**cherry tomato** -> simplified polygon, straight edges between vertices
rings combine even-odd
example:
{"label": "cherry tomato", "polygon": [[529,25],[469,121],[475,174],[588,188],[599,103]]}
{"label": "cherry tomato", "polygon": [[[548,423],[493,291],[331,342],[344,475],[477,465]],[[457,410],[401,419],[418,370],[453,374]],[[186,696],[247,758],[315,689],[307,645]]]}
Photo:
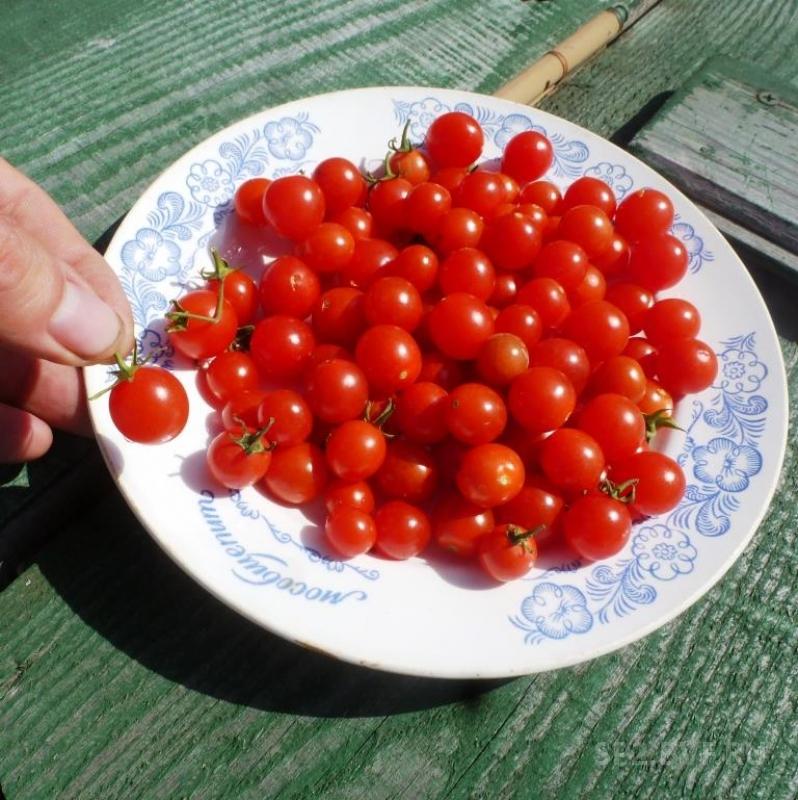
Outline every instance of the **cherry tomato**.
{"label": "cherry tomato", "polygon": [[347,228],[335,222],[321,222],[297,247],[297,255],[302,258],[309,267],[319,273],[331,273],[343,270],[352,258],[355,250],[355,240]]}
{"label": "cherry tomato", "polygon": [[517,181],[508,175],[501,173],[496,173],[496,177],[499,181],[502,187],[503,193],[503,203],[515,203],[518,199],[520,192],[520,187]]}
{"label": "cherry tomato", "polygon": [[352,258],[342,270],[342,277],[349,283],[359,288],[366,288],[377,278],[387,274],[386,270],[398,256],[398,251],[390,242],[380,239],[366,239],[356,241]]}
{"label": "cherry tomato", "polygon": [[319,279],[316,273],[305,262],[291,255],[285,255],[278,258],[265,268],[260,281],[259,293],[261,305],[266,314],[285,314],[302,319],[308,316],[319,299],[321,292]]}
{"label": "cherry tomato", "polygon": [[360,207],[352,207],[345,209],[330,217],[330,221],[338,224],[347,229],[355,241],[372,238],[373,218],[370,212]]}
{"label": "cherry tomato", "polygon": [[453,111],[441,115],[432,122],[426,134],[425,145],[431,159],[438,168],[447,167],[466,167],[475,162],[481,154],[484,142],[484,135],[478,122],[471,116],[461,112]]}
{"label": "cherry tomato", "polygon": [[662,453],[654,451],[645,451],[636,453],[613,469],[611,478],[619,484],[633,479],[637,481],[634,491],[634,501],[631,506],[632,510],[644,516],[651,516],[666,513],[678,505],[684,494],[686,483],[683,471],[676,461]]}
{"label": "cherry tomato", "polygon": [[426,548],[431,538],[432,530],[429,519],[422,509],[403,501],[393,500],[382,505],[374,516],[377,530],[376,549],[392,559],[405,560],[418,554]]}
{"label": "cherry tomato", "polygon": [[273,451],[271,464],[263,482],[272,495],[281,501],[292,504],[302,504],[310,501],[322,492],[327,481],[327,471],[324,454],[315,444],[303,442],[295,445],[278,447]]}
{"label": "cherry tomato", "polygon": [[594,302],[605,298],[607,287],[606,281],[602,273],[592,265],[588,264],[585,276],[580,284],[568,294],[572,307],[576,308],[589,302]]}
{"label": "cherry tomato", "polygon": [[442,215],[435,230],[430,239],[440,254],[444,256],[454,250],[464,247],[478,247],[483,236],[484,226],[483,220],[476,212],[463,208],[454,208]]}
{"label": "cherry tomato", "polygon": [[643,325],[644,332],[648,340],[655,346],[660,346],[671,340],[695,338],[700,329],[701,321],[700,315],[696,307],[688,301],[676,298],[669,298],[656,302],[646,313]]}
{"label": "cherry tomato", "polygon": [[649,378],[655,377],[656,371],[656,349],[647,339],[638,337],[632,337],[629,340],[622,354],[631,358],[637,361],[645,374]]}
{"label": "cherry tomato", "polygon": [[399,429],[409,440],[423,444],[432,444],[442,441],[448,434],[446,415],[448,392],[436,383],[420,381],[406,388],[397,398],[395,416]]}
{"label": "cherry tomato", "polygon": [[567,189],[563,198],[562,212],[579,205],[590,205],[600,208],[610,219],[614,216],[616,209],[616,201],[613,191],[604,181],[588,176],[584,176],[574,181]]}
{"label": "cherry tomato", "polygon": [[529,351],[522,339],[514,334],[505,332],[501,332],[493,335],[482,344],[477,360],[477,371],[482,379],[490,385],[502,387],[507,385],[516,377],[525,371],[529,365]]}
{"label": "cherry tomato", "polygon": [[389,235],[407,227],[406,201],[413,187],[412,182],[400,177],[380,181],[373,185],[369,192],[368,199],[368,208],[372,215],[376,226],[382,235]]}
{"label": "cherry tomato", "polygon": [[592,259],[599,256],[611,246],[614,234],[612,223],[607,215],[601,209],[591,205],[582,205],[571,208],[562,215],[558,229],[558,238],[565,239],[581,246],[588,258]]}
{"label": "cherry tomato", "polygon": [[579,413],[577,423],[579,428],[592,436],[599,445],[606,460],[610,465],[618,463],[636,452],[646,440],[646,422],[636,404],[622,394],[604,393],[591,398],[582,408]]}
{"label": "cherry tomato", "polygon": [[518,276],[514,273],[510,272],[496,274],[494,289],[487,301],[492,306],[500,309],[516,302],[516,299],[520,285]]}
{"label": "cherry tomato", "polygon": [[529,130],[517,134],[510,139],[505,148],[501,164],[501,171],[509,175],[521,184],[525,184],[538,179],[549,169],[553,162],[554,152],[550,141],[542,134],[536,131]]}
{"label": "cherry tomato", "polygon": [[613,278],[618,277],[624,274],[628,267],[630,255],[630,250],[628,242],[616,233],[614,233],[609,247],[597,256],[593,257],[593,264],[608,278]]}
{"label": "cherry tomato", "polygon": [[534,262],[533,267],[534,274],[538,277],[545,277],[554,279],[568,292],[574,290],[584,280],[588,265],[588,259],[584,250],[577,244],[564,240],[555,240],[543,246]]}
{"label": "cherry tomato", "polygon": [[320,297],[314,308],[312,315],[313,330],[320,341],[334,343],[345,346],[352,346],[366,326],[364,307],[364,293],[356,288],[348,287],[337,287],[324,292]]}
{"label": "cherry tomato", "polygon": [[472,359],[477,356],[482,345],[494,332],[494,323],[488,307],[479,299],[469,294],[457,292],[446,296],[433,307],[428,318],[428,328],[430,337],[437,348],[444,354],[452,358],[462,360]]}
{"label": "cherry tomato", "polygon": [[[197,360],[203,360],[219,354],[229,346],[235,337],[238,323],[234,309],[227,300],[223,300],[218,318],[217,315],[218,292],[202,289],[190,292],[182,297],[174,311],[170,313],[169,340],[176,350],[186,357]],[[185,314],[195,315],[188,318]],[[207,319],[199,319],[195,317],[202,317]]]}
{"label": "cherry tomato", "polygon": [[476,445],[465,452],[456,476],[457,487],[465,498],[479,507],[490,508],[508,502],[521,491],[525,478],[525,469],[522,461],[515,451],[504,445],[495,443]]}
{"label": "cherry tomato", "polygon": [[332,431],[327,440],[326,451],[327,462],[332,472],[343,480],[352,481],[364,480],[374,475],[384,462],[386,455],[386,446],[385,437],[380,429],[369,422],[353,419],[343,423]]}
{"label": "cherry tomato", "polygon": [[550,278],[536,278],[527,283],[519,289],[516,301],[519,304],[529,305],[537,311],[545,329],[558,329],[571,312],[571,307],[565,291],[558,282]]}
{"label": "cherry tomato", "polygon": [[631,333],[636,333],[640,331],[649,310],[654,302],[654,297],[652,292],[642,286],[632,283],[623,282],[612,285],[607,291],[605,299],[623,312],[627,319]]}
{"label": "cherry tomato", "polygon": [[547,215],[561,215],[563,210],[562,203],[562,195],[557,186],[549,181],[542,180],[528,183],[522,187],[519,197],[519,201],[523,203],[532,203],[538,205],[545,211]]}
{"label": "cherry tomato", "polygon": [[[235,313],[238,326],[248,325],[254,320],[258,306],[258,290],[254,280],[241,269],[229,269],[223,270],[224,298],[232,307]],[[207,284],[207,288],[218,297],[219,285],[218,279],[210,279]]]}
{"label": "cherry tomato", "polygon": [[596,364],[622,352],[629,338],[629,324],[624,314],[617,307],[606,301],[597,301],[575,308],[566,321],[563,329],[565,336],[581,345],[586,351],[591,362]]}
{"label": "cherry tomato", "polygon": [[525,429],[533,433],[541,433],[559,428],[568,418],[575,408],[576,394],[573,385],[563,373],[550,367],[534,366],[514,379],[510,386],[508,400],[509,410],[515,420]]}
{"label": "cherry tomato", "polygon": [[456,492],[451,492],[443,497],[436,505],[433,515],[433,533],[437,544],[446,550],[462,557],[469,557],[475,554],[479,539],[494,528],[494,516],[491,510],[475,505]]}
{"label": "cherry tomato", "polygon": [[404,278],[388,276],[377,279],[366,291],[364,305],[366,319],[372,325],[383,324],[394,325],[412,333],[421,321],[423,307],[420,294],[414,285]]}
{"label": "cherry tomato", "polygon": [[322,343],[315,347],[308,364],[308,370],[317,365],[330,360],[337,359],[354,362],[354,356],[345,348],[339,345],[328,343]]}
{"label": "cherry tomato", "polygon": [[528,349],[533,348],[539,341],[543,333],[543,327],[538,312],[530,305],[512,304],[501,310],[495,320],[495,330],[500,333],[510,333],[520,338]]}
{"label": "cherry tomato", "polygon": [[269,185],[264,196],[263,206],[266,219],[280,235],[295,241],[303,240],[323,221],[325,212],[325,200],[321,189],[315,181],[303,175],[292,175],[278,178]]}
{"label": "cherry tomato", "polygon": [[179,380],[170,372],[160,367],[144,365],[129,368],[130,374],[123,376],[110,392],[109,403],[109,412],[114,425],[124,436],[132,441],[145,444],[163,443],[174,439],[184,428],[188,418],[189,404],[186,392]]}
{"label": "cherry tomato", "polygon": [[269,179],[259,177],[245,181],[236,191],[234,198],[234,206],[237,216],[243,221],[251,225],[262,226],[266,225],[266,220],[263,209],[263,200],[266,190],[271,182]]}
{"label": "cherry tomato", "polygon": [[673,223],[674,213],[673,205],[667,196],[655,189],[645,188],[627,195],[619,205],[615,217],[615,224],[619,233],[629,241],[633,242],[641,239],[666,233]]}
{"label": "cherry tomato", "polygon": [[271,426],[268,430],[268,439],[279,445],[291,445],[298,444],[304,441],[310,436],[313,425],[313,418],[310,407],[302,395],[295,391],[288,389],[278,389],[268,391],[258,407],[257,418],[259,427],[264,427],[272,420]]}
{"label": "cherry tomato", "polygon": [[389,395],[415,382],[421,369],[421,353],[412,335],[395,325],[375,325],[364,332],[358,340],[355,351],[356,361],[365,374],[370,387],[378,394]]}
{"label": "cherry tomato", "polygon": [[350,482],[337,479],[327,485],[324,495],[326,510],[330,513],[340,506],[350,507],[368,514],[372,513],[375,507],[375,500],[373,492],[368,482],[364,481],[358,481]]}
{"label": "cherry tomato", "polygon": [[505,202],[505,188],[497,174],[478,170],[466,175],[458,187],[454,195],[454,204],[459,207],[469,208],[484,217],[491,217],[498,205]]}
{"label": "cherry tomato", "polygon": [[207,466],[214,478],[225,487],[231,489],[240,489],[253,485],[263,478],[270,466],[272,455],[272,447],[264,431],[250,432],[244,428],[221,431],[211,442],[206,453]]}
{"label": "cherry tomato", "polygon": [[601,494],[595,493],[578,498],[566,513],[564,522],[566,542],[581,557],[592,561],[607,558],[619,552],[628,540],[631,530],[631,519],[625,504]]}
{"label": "cherry tomato", "polygon": [[640,240],[632,245],[628,272],[633,280],[653,292],[658,292],[677,284],[686,274],[689,260],[687,252],[681,241],[668,233]]}
{"label": "cherry tomato", "polygon": [[639,363],[625,354],[609,358],[600,365],[590,378],[590,390],[592,394],[612,393],[621,395],[626,397],[634,403],[638,403],[644,395],[646,386],[646,377]]}
{"label": "cherry tomato", "polygon": [[455,192],[460,184],[469,173],[469,168],[461,167],[443,167],[432,174],[430,181],[445,188],[450,194]]}
{"label": "cherry tomato", "polygon": [[375,478],[381,491],[388,497],[405,500],[411,503],[420,503],[429,499],[435,491],[438,481],[438,469],[435,459],[425,447],[419,444],[402,439],[390,440],[384,463]]}
{"label": "cherry tomato", "polygon": [[648,378],[644,395],[638,402],[638,406],[643,414],[647,416],[660,412],[665,411],[671,414],[674,407],[674,402],[670,394],[658,383],[650,378]]}
{"label": "cherry tomato", "polygon": [[439,184],[430,182],[415,185],[405,202],[406,223],[408,230],[431,239],[434,236],[441,220],[452,209],[452,200],[450,190]]}
{"label": "cherry tomato", "polygon": [[205,370],[205,378],[207,386],[216,399],[222,403],[226,402],[235,394],[244,389],[253,389],[258,386],[259,378],[255,362],[248,353],[236,351],[227,351],[221,353],[212,360]]}
{"label": "cherry tomato", "polygon": [[545,530],[539,530],[535,536],[537,543],[541,543],[551,538],[556,522],[564,507],[564,501],[558,490],[544,476],[527,474],[526,482],[519,493],[507,503],[496,507],[493,512],[498,523],[510,523],[531,530],[545,526]]}
{"label": "cherry tomato", "polygon": [[403,248],[393,262],[391,269],[392,274],[405,279],[414,285],[419,293],[424,293],[436,285],[439,265],[438,258],[434,251],[424,245],[414,244]]}
{"label": "cherry tomato", "polygon": [[369,551],[374,545],[376,541],[376,526],[372,516],[362,511],[346,506],[340,506],[329,514],[325,523],[325,536],[335,550],[346,558],[351,558]]}
{"label": "cherry tomato", "polygon": [[482,251],[475,248],[465,247],[451,252],[441,263],[438,278],[441,290],[446,295],[458,292],[464,292],[472,295],[482,300],[487,300],[493,292],[495,284],[495,272],[493,266],[488,258]]}
{"label": "cherry tomato", "polygon": [[318,164],[313,173],[313,178],[318,185],[324,197],[327,216],[331,217],[352,207],[362,205],[365,199],[366,191],[366,182],[357,167],[349,160],[338,157],[332,157],[324,160]]}
{"label": "cherry tomato", "polygon": [[341,359],[331,359],[316,365],[308,371],[305,386],[305,399],[317,418],[328,423],[340,423],[360,417],[364,412],[368,399],[368,385],[366,376],[357,364]]}
{"label": "cherry tomato", "polygon": [[499,582],[507,582],[524,576],[532,567],[537,557],[537,546],[531,530],[525,530],[513,524],[500,524],[490,533],[482,537],[478,544],[478,558],[481,566],[486,573]]}
{"label": "cherry tomato", "polygon": [[268,392],[258,389],[241,390],[231,397],[222,408],[221,415],[222,424],[227,429],[244,426],[249,429],[256,429],[261,427],[258,414],[259,408]]}
{"label": "cherry tomato", "polygon": [[584,431],[572,428],[562,428],[555,431],[543,442],[540,452],[541,467],[546,477],[557,487],[567,492],[579,492],[595,488],[605,468],[605,459],[600,447],[594,438]]}
{"label": "cherry tomato", "polygon": [[670,394],[678,397],[699,392],[711,386],[716,377],[718,368],[717,356],[710,346],[698,339],[680,339],[668,341],[659,346],[656,361],[657,374],[661,384]]}
{"label": "cherry tomato", "polygon": [[571,383],[577,395],[581,393],[589,379],[591,366],[586,352],[581,346],[568,339],[554,337],[540,341],[530,351],[530,366],[552,368],[558,370],[566,376]]}
{"label": "cherry tomato", "polygon": [[503,270],[514,271],[525,269],[535,260],[542,246],[542,238],[540,230],[529,216],[518,212],[513,212],[491,219],[485,228],[484,235],[481,245],[496,267]]}
{"label": "cherry tomato", "polygon": [[309,325],[298,318],[282,315],[275,315],[264,319],[257,323],[251,337],[250,344],[251,353],[262,375],[270,380],[290,380],[299,376],[307,366],[315,345],[314,335]]}
{"label": "cherry tomato", "polygon": [[458,440],[470,445],[483,444],[494,440],[499,437],[507,424],[507,411],[501,396],[488,386],[476,383],[463,383],[449,394],[446,413],[446,424],[450,433]]}
{"label": "cherry tomato", "polygon": [[547,223],[548,217],[543,208],[536,204],[528,203],[523,203],[514,207],[514,210],[530,218],[535,225],[541,232]]}
{"label": "cherry tomato", "polygon": [[432,382],[444,388],[447,392],[459,385],[463,382],[464,374],[463,368],[458,361],[444,356],[436,352],[423,354],[421,371],[419,374],[418,381]]}

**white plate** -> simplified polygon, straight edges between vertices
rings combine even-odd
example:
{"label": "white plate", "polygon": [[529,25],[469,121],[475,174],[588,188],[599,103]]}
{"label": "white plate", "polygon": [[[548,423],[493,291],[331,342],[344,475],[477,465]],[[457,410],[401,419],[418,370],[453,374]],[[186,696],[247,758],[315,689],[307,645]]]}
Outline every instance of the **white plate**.
{"label": "white plate", "polygon": [[[548,563],[525,579],[499,588],[485,582],[475,567],[424,558],[398,563],[367,555],[345,563],[328,554],[316,523],[299,511],[274,504],[253,488],[231,496],[208,479],[203,463],[212,413],[196,390],[194,371],[163,357],[190,392],[191,410],[186,431],[166,446],[142,446],[127,442],[112,426],[105,401],[91,402],[93,420],[105,457],[127,501],[161,547],[205,588],[243,615],[283,637],[358,664],[413,675],[465,678],[512,676],[579,663],[618,648],[655,630],[699,599],[735,561],[763,517],[779,477],[787,425],[785,374],[776,335],[761,296],[731,247],[692,203],[644,164],[589,131],[541,111],[491,97],[451,90],[399,87],[345,91],[309,98],[258,113],[207,139],[169,167],[139,199],[118,230],[106,254],[129,296],[145,351],[163,344],[162,316],[168,303],[208,265],[208,243],[220,245],[236,264],[257,268],[275,249],[236,230],[229,202],[236,186],[254,175],[278,176],[303,170],[332,155],[380,160],[386,144],[409,119],[411,140],[421,141],[430,122],[441,113],[456,108],[477,116],[486,132],[486,158],[494,157],[515,133],[532,127],[545,132],[555,145],[556,159],[549,178],[562,185],[586,173],[606,180],[620,198],[634,188],[651,185],[669,193],[679,214],[673,230],[690,251],[690,272],[676,291],[696,304],[703,315],[702,337],[716,348],[721,364],[716,386],[680,404],[676,417],[687,433],[666,436],[664,449],[682,463],[690,486],[676,511],[636,526],[628,546],[618,556],[596,564]],[[98,367],[86,371],[89,394],[107,384],[107,369]]]}

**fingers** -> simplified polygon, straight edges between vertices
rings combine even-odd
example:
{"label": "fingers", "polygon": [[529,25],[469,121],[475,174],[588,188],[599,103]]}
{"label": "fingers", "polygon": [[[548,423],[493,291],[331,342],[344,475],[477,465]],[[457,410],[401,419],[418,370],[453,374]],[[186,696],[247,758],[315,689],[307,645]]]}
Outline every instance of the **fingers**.
{"label": "fingers", "polygon": [[82,435],[91,435],[91,425],[89,421],[86,397],[80,373],[76,368],[52,363],[0,348],[0,402],[28,411],[53,427]]}
{"label": "fingers", "polygon": [[20,463],[40,457],[48,450],[52,442],[52,432],[47,424],[28,412],[5,405],[0,404],[0,463]]}

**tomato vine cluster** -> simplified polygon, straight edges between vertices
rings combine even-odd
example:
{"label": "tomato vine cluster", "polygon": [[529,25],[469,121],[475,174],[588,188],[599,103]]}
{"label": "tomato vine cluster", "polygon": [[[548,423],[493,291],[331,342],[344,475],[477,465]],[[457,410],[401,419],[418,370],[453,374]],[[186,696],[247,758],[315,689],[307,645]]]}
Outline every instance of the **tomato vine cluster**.
{"label": "tomato vine cluster", "polygon": [[[455,111],[434,120],[421,150],[403,137],[392,142],[381,177],[365,176],[348,159],[329,158],[312,174],[246,181],[235,194],[235,211],[245,224],[270,228],[294,243],[293,252],[268,264],[257,282],[217,257],[206,287],[184,295],[169,312],[171,341],[176,350],[196,361],[225,428],[207,448],[208,469],[223,486],[236,489],[255,484],[282,503],[304,504],[322,496],[328,513],[324,530],[331,546],[346,558],[372,550],[402,560],[421,553],[432,542],[464,558],[475,558],[496,580],[507,581],[528,572],[539,549],[559,540],[590,561],[608,557],[625,545],[634,520],[673,509],[684,492],[685,480],[678,463],[648,446],[660,427],[671,423],[674,399],[710,386],[718,369],[714,351],[699,339],[700,312],[687,300],[657,297],[685,276],[689,256],[670,231],[674,213],[669,197],[654,189],[637,190],[618,204],[610,186],[590,176],[577,179],[563,192],[543,177],[553,163],[552,143],[535,131],[520,132],[506,145],[498,172],[479,164],[484,134],[475,119]],[[164,370],[120,364],[120,381],[111,394],[111,413],[123,433],[139,441],[163,441],[179,433],[188,410],[184,400],[171,399],[160,431],[155,414],[139,425],[118,411],[117,393],[148,392],[147,370],[179,384]]]}

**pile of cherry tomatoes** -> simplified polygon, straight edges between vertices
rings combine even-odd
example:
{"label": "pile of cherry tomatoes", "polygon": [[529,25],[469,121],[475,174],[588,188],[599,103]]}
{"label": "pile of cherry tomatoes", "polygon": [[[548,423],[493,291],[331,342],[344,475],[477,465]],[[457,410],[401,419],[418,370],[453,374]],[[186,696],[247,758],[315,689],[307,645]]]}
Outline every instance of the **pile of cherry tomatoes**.
{"label": "pile of cherry tomatoes", "polygon": [[[293,252],[266,265],[258,283],[214,254],[206,286],[175,300],[169,316],[171,345],[199,365],[209,399],[219,409],[223,430],[209,444],[206,461],[215,480],[231,489],[256,485],[279,502],[301,505],[322,497],[327,509],[325,533],[331,547],[346,558],[375,549],[389,558],[404,559],[420,554],[431,542],[464,558],[475,558],[497,581],[515,578],[529,571],[539,549],[558,541],[588,561],[608,557],[624,547],[634,520],[675,508],[686,484],[678,463],[648,446],[659,428],[671,423],[674,400],[712,385],[718,367],[714,351],[699,339],[700,312],[686,300],[656,297],[685,276],[689,255],[670,231],[674,214],[669,198],[655,189],[640,189],[618,203],[610,187],[592,176],[577,179],[563,192],[543,177],[554,161],[551,142],[535,131],[520,132],[506,145],[498,172],[476,165],[483,150],[483,132],[475,119],[453,111],[434,120],[422,148],[393,140],[381,176],[364,175],[346,158],[327,158],[311,174],[246,181],[234,197],[241,222],[273,231],[294,243]],[[119,381],[110,394],[110,414],[122,432],[138,442],[165,441],[180,433],[189,406],[181,384],[166,370],[119,361]]]}

